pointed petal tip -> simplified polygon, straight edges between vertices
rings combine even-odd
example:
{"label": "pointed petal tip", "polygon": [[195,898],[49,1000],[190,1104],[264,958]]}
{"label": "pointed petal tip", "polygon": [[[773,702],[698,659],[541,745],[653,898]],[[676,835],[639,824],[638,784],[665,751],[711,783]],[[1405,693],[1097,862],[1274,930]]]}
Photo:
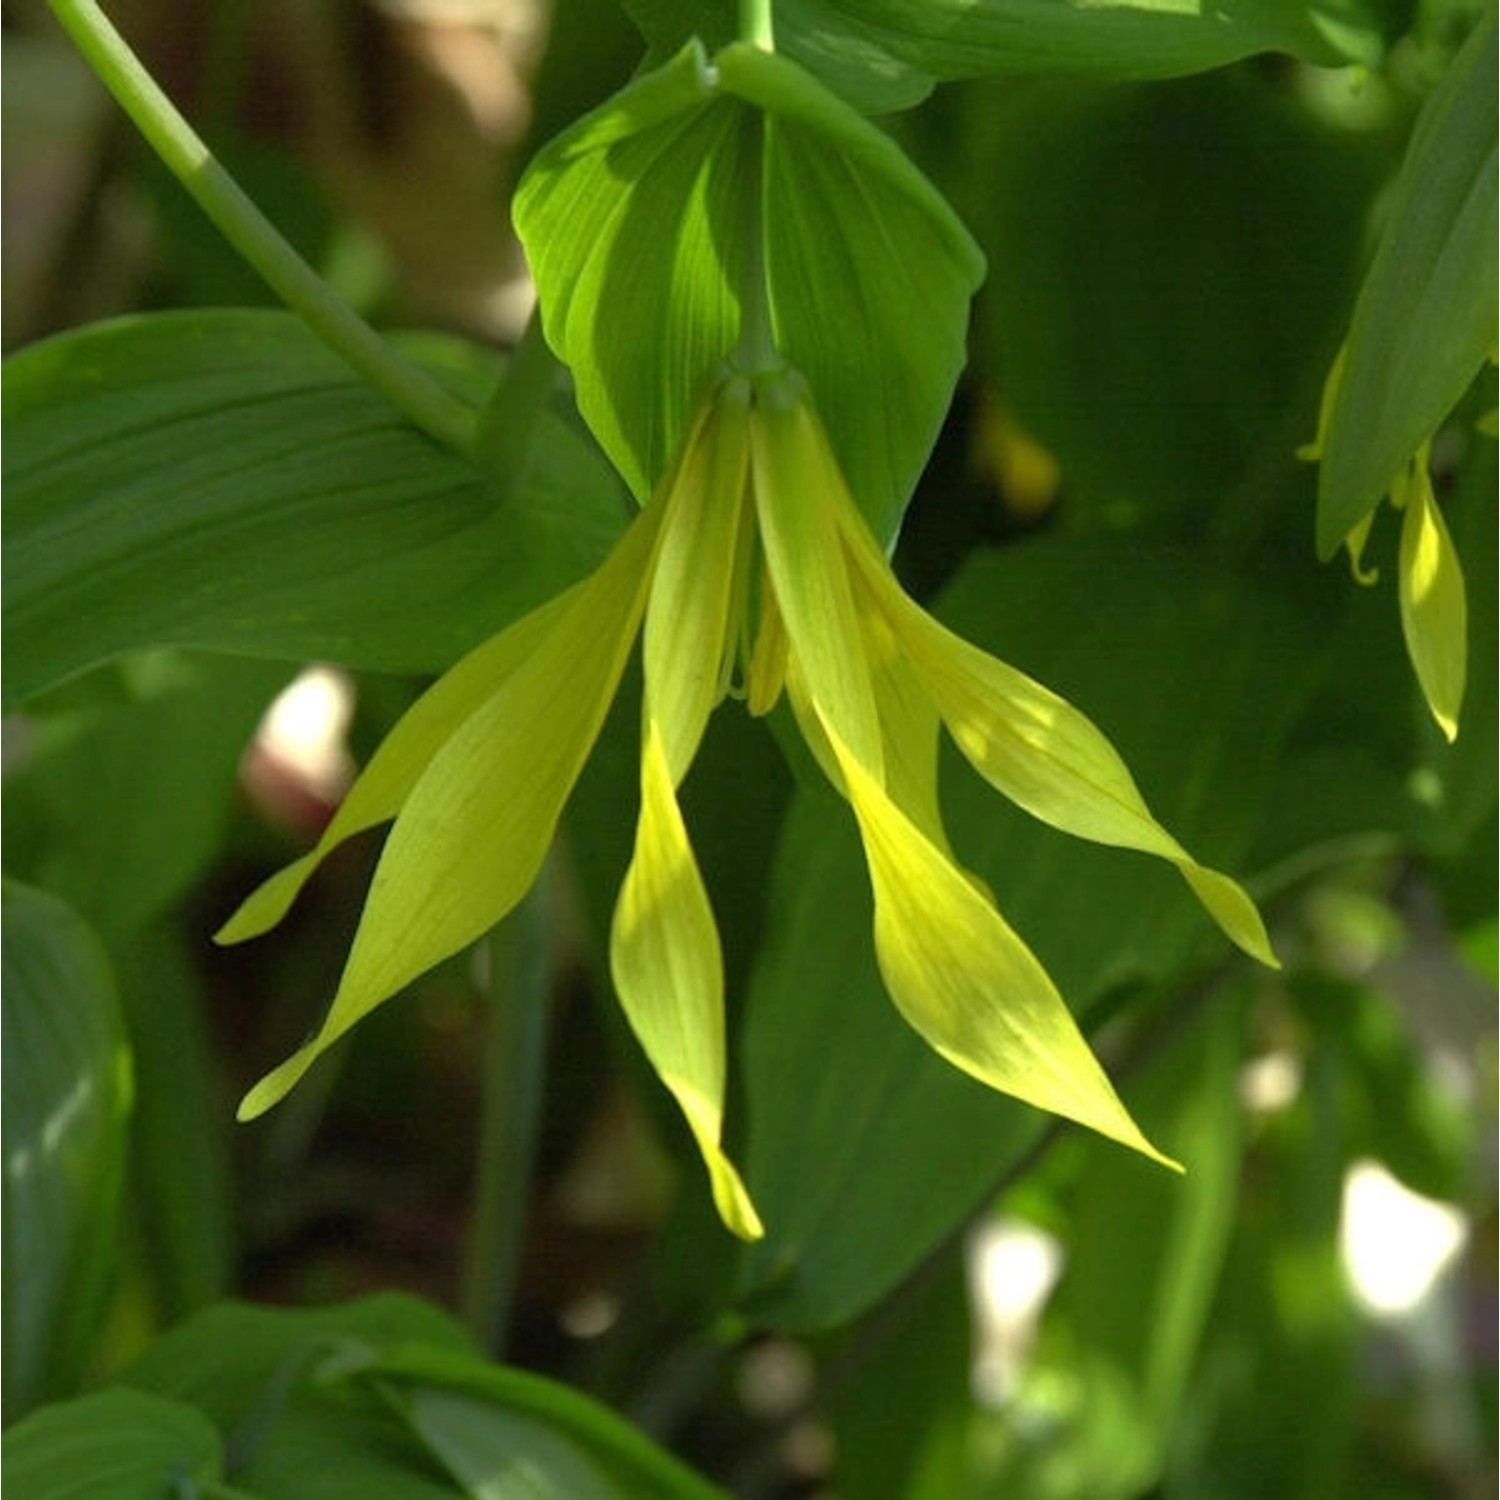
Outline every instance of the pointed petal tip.
{"label": "pointed petal tip", "polygon": [[212,935],[212,942],[219,946],[231,946],[264,934],[266,927],[254,921],[247,913],[248,903],[244,903]]}
{"label": "pointed petal tip", "polygon": [[1181,874],[1219,928],[1243,952],[1273,970],[1281,967],[1272,947],[1264,922],[1253,900],[1238,882],[1220,872],[1189,860],[1178,864]]}
{"label": "pointed petal tip", "polygon": [[741,1241],[751,1244],[765,1237],[765,1229],[756,1209],[738,1174],[725,1158],[720,1157],[721,1170],[710,1167],[713,1195],[716,1208],[725,1227]]}
{"label": "pointed petal tip", "polygon": [[277,925],[286,914],[315,868],[323,852],[320,846],[271,875],[247,897],[213,936],[213,941],[220,946],[227,946],[261,936]]}
{"label": "pointed petal tip", "polygon": [[1160,1150],[1146,1137],[1111,1086],[1109,1105],[1102,1113],[1097,1107],[1074,1114],[1065,1114],[1063,1118],[1071,1118],[1078,1124],[1178,1175],[1185,1175],[1186,1169],[1182,1163]]}
{"label": "pointed petal tip", "polygon": [[280,1102],[295,1086],[320,1054],[322,1049],[316,1041],[306,1045],[259,1080],[244,1096],[237,1107],[236,1118],[239,1123],[249,1123],[267,1112]]}

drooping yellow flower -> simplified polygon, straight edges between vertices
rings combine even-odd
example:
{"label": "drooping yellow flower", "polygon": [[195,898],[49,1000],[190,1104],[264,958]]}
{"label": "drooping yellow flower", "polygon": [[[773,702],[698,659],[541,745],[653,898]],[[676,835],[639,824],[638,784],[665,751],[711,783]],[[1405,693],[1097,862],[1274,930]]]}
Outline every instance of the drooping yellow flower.
{"label": "drooping yellow flower", "polygon": [[251,937],[278,922],[322,856],[353,833],[395,817],[338,991],[319,1034],[251,1090],[240,1110],[245,1119],[275,1104],[337,1037],[421,972],[475,940],[516,905],[534,879],[616,689],[637,633],[644,633],[640,808],[634,853],[619,896],[611,934],[611,975],[634,1033],[682,1110],[703,1155],[721,1218],[741,1238],[763,1233],[752,1201],[720,1142],[725,1081],[722,965],[717,930],[676,797],[713,710],[742,671],[752,713],[767,713],[785,688],[804,736],[858,821],[875,898],[875,945],[884,982],[902,1015],[943,1056],[978,1079],[1165,1161],[1132,1122],[1042,966],[952,854],[940,820],[936,771],[940,724],[984,778],[1036,817],[1079,836],[1168,858],[1231,939],[1260,960],[1274,962],[1256,907],[1231,879],[1197,863],[1152,817],[1119,756],[1092,723],[1053,693],[956,637],[905,596],[849,493],[802,381],[790,372],[756,378],[726,377],[699,411],[676,462],[605,563],[592,576],[470,653],[416,703],[375,754],[315,849],[257,890],[219,935],[226,942]]}
{"label": "drooping yellow flower", "polygon": [[[1409,659],[1432,717],[1450,743],[1457,739],[1467,672],[1467,593],[1461,563],[1436,499],[1430,474],[1430,439],[1422,444],[1390,482],[1387,499],[1403,518],[1398,558],[1400,614]],[[1297,450],[1298,458],[1320,462],[1347,360],[1347,347],[1340,349],[1325,379],[1315,439]],[[1343,538],[1354,580],[1368,586],[1378,582],[1378,569],[1365,566],[1362,556],[1381,504],[1377,499]]]}

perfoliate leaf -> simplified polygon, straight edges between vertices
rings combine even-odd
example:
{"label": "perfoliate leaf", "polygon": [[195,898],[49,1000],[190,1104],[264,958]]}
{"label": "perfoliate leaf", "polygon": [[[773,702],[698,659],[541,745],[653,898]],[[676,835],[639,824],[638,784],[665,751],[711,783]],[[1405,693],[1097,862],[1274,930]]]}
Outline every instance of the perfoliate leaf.
{"label": "perfoliate leaf", "polygon": [[736,351],[751,277],[763,276],[776,346],[808,378],[851,486],[879,536],[892,536],[932,444],[963,362],[968,301],[983,275],[983,257],[940,196],[888,138],[792,62],[734,43],[710,60],[692,43],[664,67],[640,78],[538,155],[516,195],[516,221],[536,278],[547,339],[573,370],[581,411],[633,490],[643,500],[682,440],[691,405]]}

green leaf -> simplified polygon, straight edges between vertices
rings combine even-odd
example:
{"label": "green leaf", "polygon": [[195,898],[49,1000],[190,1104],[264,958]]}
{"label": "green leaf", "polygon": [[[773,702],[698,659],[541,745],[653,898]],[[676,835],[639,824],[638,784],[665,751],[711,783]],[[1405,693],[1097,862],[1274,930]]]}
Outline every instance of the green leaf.
{"label": "green leaf", "polygon": [[1142,1126],[1192,1166],[1182,1177],[1168,1177],[1118,1154],[1091,1153],[1068,1192],[1067,1268],[1042,1320],[1038,1352],[1025,1374],[1002,1439],[1004,1458],[989,1479],[997,1492],[1047,1495],[1055,1500],[1124,1500],[1148,1491],[1159,1478],[1218,1286],[1237,1208],[1242,1148],[1242,1118],[1236,1087],[1249,996],[1219,993],[1143,1074],[1132,1096]]}
{"label": "green leaf", "polygon": [[28,745],[19,771],[9,776],[5,789],[7,869],[70,900],[111,941],[128,935],[182,897],[220,852],[235,799],[239,761],[263,712],[288,675],[284,666],[158,652],[113,663],[50,700],[37,700],[27,720]]}
{"label": "green leaf", "polygon": [[1286,104],[1285,90],[1253,75],[1227,74],[1145,87],[1104,87],[1063,80],[1041,82],[1002,98],[991,88],[967,95],[959,129],[974,142],[975,160],[960,167],[992,273],[978,305],[976,354],[1023,425],[1059,462],[1068,499],[1116,525],[1135,517],[1232,515],[1238,528],[1269,515],[1268,477],[1294,469],[1293,455],[1339,334],[1338,310],[1354,292],[1360,224],[1373,179],[1369,143],[1336,134]]}
{"label": "green leaf", "polygon": [[214,1014],[213,999],[194,964],[189,944],[169,921],[134,932],[114,949],[121,999],[129,1031],[137,1088],[131,1135],[131,1208],[154,1303],[164,1322],[173,1322],[229,1292],[235,1271],[237,1215],[231,1153],[232,1103],[218,1071],[210,1027]]}
{"label": "green leaf", "polygon": [[4,886],[0,1046],[3,1057],[4,1190],[3,1339],[6,1416],[13,1419],[38,1401],[71,1393],[99,1331],[118,1255],[117,1229],[131,1089],[130,1062],[107,957],[94,934],[70,908],[55,898],[7,879]]}
{"label": "green leaf", "polygon": [[339,1371],[348,1364],[362,1365],[385,1349],[413,1342],[442,1349],[473,1350],[465,1332],[434,1307],[410,1297],[384,1293],[340,1306],[300,1310],[221,1304],[191,1318],[152,1344],[121,1378],[132,1387],[186,1402],[202,1411],[223,1437],[229,1478],[267,1500],[350,1500],[367,1495],[392,1500],[453,1500],[465,1492],[437,1474],[423,1448],[409,1437],[404,1424],[375,1394],[351,1389]]}
{"label": "green leaf", "polygon": [[165,1496],[192,1496],[198,1483],[214,1484],[213,1494],[227,1498],[232,1493],[216,1483],[222,1476],[221,1444],[211,1424],[190,1406],[127,1389],[114,1388],[41,1410],[6,1432],[3,1443],[5,1472],[15,1494],[34,1500],[161,1500]]}
{"label": "green leaf", "polygon": [[[283,660],[330,659],[389,672],[440,670],[495,629],[578,577],[601,558],[627,518],[617,487],[598,460],[563,422],[547,413],[530,485],[502,506],[476,472],[408,427],[289,315],[271,312],[203,312],[127,318],[46,340],[7,361],[5,388],[4,620],[7,636],[6,701],[19,702],[60,679],[130,649],[171,643]],[[424,364],[453,381],[455,359],[427,353]]]}
{"label": "green leaf", "polygon": [[1340,1253],[1339,1234],[1349,1142],[1345,1129],[1345,1065],[1339,1040],[1322,1038],[1318,1016],[1304,1012],[1298,1018],[1301,1034],[1312,1039],[1296,1100],[1261,1123],[1253,1160],[1254,1190],[1242,1195],[1217,1296],[1205,1325],[1204,1346],[1193,1373],[1192,1398],[1182,1405],[1162,1490],[1188,1500],[1255,1500],[1271,1495],[1290,1500],[1320,1500],[1331,1495],[1363,1493],[1348,1487],[1348,1464],[1357,1415],[1361,1338]]}
{"label": "green leaf", "polygon": [[1388,219],[1353,313],[1344,362],[1322,446],[1317,525],[1318,553],[1327,560],[1388,489],[1398,472],[1447,417],[1474,379],[1497,337],[1497,136],[1496,21],[1493,7],[1467,40],[1420,113],[1394,191]]}
{"label": "green leaf", "polygon": [[[741,1256],[739,1291],[754,1315],[778,1327],[805,1328],[843,1322],[869,1305],[961,1220],[1046,1125],[1042,1117],[983,1090],[928,1053],[897,1017],[874,968],[867,891],[848,809],[828,796],[803,796],[794,807],[776,867],[771,926],[754,978],[740,1046],[747,1086],[746,1178],[769,1233]],[[1138,549],[1121,570],[1113,545],[1060,539],[970,560],[938,612],[961,633],[1058,690],[1095,720],[1121,751],[1156,813],[1195,855],[1236,873],[1275,792],[1279,751],[1321,665],[1299,618],[1268,593],[1161,550]],[[960,859],[991,886],[1001,910],[1036,951],[1077,1013],[1123,985],[1166,983],[1194,972],[1221,944],[1173,874],[1146,859],[1074,841],[1025,817],[949,759],[943,786],[944,815]]]}
{"label": "green leaf", "polygon": [[[582,1500],[615,1495],[625,1500],[722,1500],[721,1492],[644,1436],[619,1415],[566,1385],[452,1350],[413,1346],[391,1351],[361,1372],[391,1391],[415,1430],[481,1496],[577,1496]],[[479,1488],[476,1482],[486,1474],[502,1482],[495,1488]],[[535,1481],[536,1490],[522,1488],[523,1475]]]}
{"label": "green leaf", "polygon": [[[935,81],[997,74],[1062,73],[1120,79],[1159,78],[1207,70],[1262,51],[1286,52],[1313,63],[1378,62],[1384,48],[1382,8],[1352,0],[1317,6],[1298,0],[1227,0],[1210,11],[1165,0],[1129,0],[1103,7],[1084,0],[778,0],[774,12],[777,47],[856,107],[870,113],[901,109],[920,101]],[[735,35],[734,0],[626,0],[627,8],[657,52],[673,52],[694,34],[715,48]]]}
{"label": "green leaf", "polygon": [[415,1389],[397,1397],[400,1409],[415,1433],[475,1500],[618,1500],[620,1493],[588,1457],[539,1422],[469,1396],[437,1390]]}
{"label": "green leaf", "polygon": [[849,1382],[833,1393],[832,1408],[837,1444],[837,1493],[863,1497],[898,1496],[903,1500],[949,1500],[966,1493],[967,1439],[972,1417],[972,1369],[974,1321],[963,1258],[953,1253],[943,1274],[919,1296],[879,1308],[848,1334],[848,1349],[874,1348],[875,1357],[861,1360]]}
{"label": "green leaf", "polygon": [[709,61],[695,44],[624,90],[538,154],[518,192],[514,215],[537,282],[547,340],[573,371],[581,412],[638,497],[644,499],[681,440],[692,405],[737,349],[748,277],[764,273],[777,347],[808,379],[854,493],[880,535],[892,535],[930,449],[963,362],[968,300],[983,274],[983,259],[945,202],[887,138],[790,62],[735,43]]}

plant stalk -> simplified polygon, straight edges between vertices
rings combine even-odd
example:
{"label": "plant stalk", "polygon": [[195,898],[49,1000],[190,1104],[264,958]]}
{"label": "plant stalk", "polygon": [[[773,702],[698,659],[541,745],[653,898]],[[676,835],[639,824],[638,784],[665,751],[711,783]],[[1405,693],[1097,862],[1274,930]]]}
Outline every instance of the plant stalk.
{"label": "plant stalk", "polygon": [[739,15],[738,36],[741,41],[747,42],[767,52],[775,52],[772,12],[772,0],[739,0]]}
{"label": "plant stalk", "polygon": [[487,939],[488,991],[476,1187],[462,1294],[463,1318],[492,1358],[502,1358],[511,1324],[541,1110],[550,1001],[549,916],[551,907],[548,870],[545,865],[531,894]]}
{"label": "plant stalk", "polygon": [[163,92],[93,0],[50,0],[52,11],[112,95],[199,207],[293,312],[414,425],[445,446],[471,459],[475,453],[475,413],[402,357],[362,320],[291,246],[232,178]]}

